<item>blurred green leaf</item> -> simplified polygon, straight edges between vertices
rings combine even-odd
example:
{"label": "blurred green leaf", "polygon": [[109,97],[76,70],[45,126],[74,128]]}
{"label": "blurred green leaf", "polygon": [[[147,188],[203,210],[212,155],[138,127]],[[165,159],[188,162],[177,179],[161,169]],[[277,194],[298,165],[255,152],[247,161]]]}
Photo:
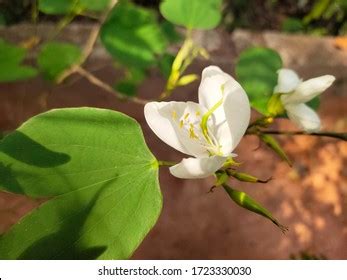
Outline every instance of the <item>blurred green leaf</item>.
{"label": "blurred green leaf", "polygon": [[224,189],[232,200],[237,204],[242,207],[248,210],[258,214],[270,220],[284,232],[288,230],[285,226],[281,225],[273,216],[270,211],[269,211],[257,202],[244,192],[239,191],[232,188],[225,184],[223,186]]}
{"label": "blurred green leaf", "polygon": [[175,59],[175,56],[171,54],[167,53],[166,53],[159,59],[158,64],[159,69],[165,78],[167,79],[170,77],[172,65]]}
{"label": "blurred green leaf", "polygon": [[43,45],[37,59],[38,65],[40,69],[43,73],[45,78],[51,80],[55,80],[63,71],[79,61],[81,57],[82,53],[80,48],[72,44],[68,43],[55,42],[51,42]]}
{"label": "blurred green leaf", "polygon": [[216,27],[219,23],[221,19],[221,8],[222,0],[206,0],[202,1],[198,0],[192,0],[188,1],[184,0],[164,0],[160,6],[160,12],[166,19],[175,24],[184,26],[190,29],[212,29]]}
{"label": "blurred green leaf", "polygon": [[252,107],[261,113],[267,115],[267,105],[277,81],[277,72],[282,66],[282,61],[280,55],[275,51],[271,49],[259,47],[253,47],[255,48],[250,48],[242,52],[236,65],[236,74],[239,81],[245,90],[249,97]]}
{"label": "blurred green leaf", "polygon": [[287,162],[289,166],[292,166],[292,164],[290,160],[276,139],[270,135],[264,133],[259,135],[260,139],[270,148],[274,151],[275,151],[278,156],[283,160]]}
{"label": "blurred green leaf", "polygon": [[42,205],[23,218],[6,233],[0,237],[0,259],[124,259],[129,258],[155,223],[161,211],[162,199],[158,181],[158,163],[147,147],[139,124],[133,119],[123,114],[109,110],[90,108],[74,108],[53,110],[34,117],[25,123],[18,129],[4,138],[0,143],[0,188],[10,192],[19,193],[35,198],[45,198]]}
{"label": "blurred green leaf", "polygon": [[26,53],[26,49],[17,46],[6,42],[0,38],[0,82],[10,82],[27,79],[31,78],[37,75],[37,70],[33,67],[21,65],[21,64],[25,57]]}
{"label": "blurred green leaf", "polygon": [[117,83],[115,86],[116,90],[123,94],[127,96],[135,96],[137,93],[138,86],[142,83],[145,78],[146,73],[143,69],[139,68],[129,68],[126,72],[125,78]]}
{"label": "blurred green leaf", "polygon": [[303,31],[304,29],[304,25],[301,19],[288,17],[282,22],[282,26],[281,27],[282,31],[289,33],[298,33]]}
{"label": "blurred green leaf", "polygon": [[136,6],[130,3],[122,2],[114,7],[109,17],[101,29],[101,41],[110,54],[119,62],[126,66],[135,67],[146,68],[156,63],[156,55],[164,53],[167,46],[167,42],[166,38],[157,22],[155,14],[150,10]]}
{"label": "blurred green leaf", "polygon": [[303,21],[306,25],[307,24],[314,20],[318,19],[322,17],[324,12],[327,10],[330,4],[331,0],[317,0],[319,1],[315,1],[315,3],[312,9],[309,14],[304,17]]}
{"label": "blurred green leaf", "polygon": [[109,4],[110,0],[39,0],[39,10],[42,12],[47,14],[60,15],[71,13],[75,13],[77,14],[82,11],[86,10],[88,11],[92,11],[96,12],[104,10]]}
{"label": "blurred green leaf", "polygon": [[168,42],[172,43],[176,43],[181,41],[182,39],[182,35],[175,30],[175,25],[170,22],[165,20],[162,24],[161,22],[161,28],[163,33],[168,41]]}

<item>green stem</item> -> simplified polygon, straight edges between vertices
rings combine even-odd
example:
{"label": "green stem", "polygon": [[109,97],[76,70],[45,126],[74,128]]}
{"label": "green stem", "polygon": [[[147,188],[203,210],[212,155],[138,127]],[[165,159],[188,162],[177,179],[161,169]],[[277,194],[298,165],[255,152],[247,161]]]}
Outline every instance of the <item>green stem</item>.
{"label": "green stem", "polygon": [[[269,130],[259,130],[258,133],[263,134],[281,135],[292,136],[301,135],[312,136],[329,137],[342,140],[347,141],[347,132],[337,133],[339,132],[330,132],[326,131],[320,132],[314,132],[310,133],[303,131],[287,131]],[[258,134],[252,131],[247,131],[246,134]]]}
{"label": "green stem", "polygon": [[172,166],[178,164],[176,162],[166,161],[158,160],[158,165],[161,166]]}

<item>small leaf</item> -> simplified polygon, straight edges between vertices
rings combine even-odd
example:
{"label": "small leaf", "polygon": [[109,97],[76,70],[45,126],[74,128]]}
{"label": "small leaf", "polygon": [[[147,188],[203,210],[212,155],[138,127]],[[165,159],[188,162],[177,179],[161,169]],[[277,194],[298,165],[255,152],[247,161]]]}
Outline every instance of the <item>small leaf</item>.
{"label": "small leaf", "polygon": [[147,68],[156,63],[156,55],[164,53],[168,43],[164,34],[161,28],[157,22],[155,14],[150,10],[125,2],[121,2],[115,6],[107,20],[102,27],[100,36],[103,44],[108,51],[117,61],[126,66],[134,67]]}
{"label": "small leaf", "polygon": [[212,29],[216,27],[219,23],[221,19],[222,14],[221,9],[222,0],[206,0],[202,1],[198,0],[164,0],[160,6],[160,12],[166,19],[175,24],[184,26],[189,29]]}
{"label": "small leaf", "polygon": [[282,232],[285,233],[288,229],[288,228],[279,223],[267,209],[262,206],[257,202],[245,193],[234,189],[225,184],[223,186],[224,189],[232,200],[237,204],[242,207],[248,210],[258,214],[272,221],[275,225],[279,227]]}
{"label": "small leaf", "polygon": [[90,108],[74,108],[53,110],[31,118],[18,129],[0,141],[0,188],[10,192],[18,193],[35,198],[44,198],[46,202],[23,218],[6,233],[0,237],[0,259],[124,259],[129,258],[155,223],[161,211],[162,199],[158,181],[158,163],[147,147],[139,124],[133,119],[123,114],[109,110]]}
{"label": "small leaf", "polygon": [[38,56],[38,64],[40,69],[43,73],[46,79],[55,80],[63,71],[79,61],[82,53],[80,48],[72,44],[67,43],[53,42],[44,44]]}
{"label": "small leaf", "polygon": [[270,135],[261,133],[263,134],[261,134],[259,135],[260,139],[269,147],[278,154],[280,158],[286,161],[291,168],[292,164],[290,160],[278,142],[275,138]]}
{"label": "small leaf", "polygon": [[268,113],[267,109],[267,105],[270,98],[272,96],[273,90],[277,83],[277,72],[282,66],[282,62],[281,58],[277,52],[271,49],[259,47],[250,48],[242,52],[236,65],[236,74],[239,81],[245,90],[249,97],[252,107],[261,113],[266,115]]}
{"label": "small leaf", "polygon": [[21,64],[25,57],[26,53],[25,49],[11,44],[6,42],[0,38],[0,82],[11,82],[19,80],[23,80],[31,78],[37,75],[37,70],[32,67],[21,65]]}

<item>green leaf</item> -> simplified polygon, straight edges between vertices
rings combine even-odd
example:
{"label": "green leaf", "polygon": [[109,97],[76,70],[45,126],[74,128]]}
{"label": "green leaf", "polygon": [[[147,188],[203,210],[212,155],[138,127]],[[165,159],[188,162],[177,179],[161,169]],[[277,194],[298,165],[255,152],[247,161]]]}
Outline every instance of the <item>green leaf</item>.
{"label": "green leaf", "polygon": [[301,19],[289,17],[283,21],[281,29],[282,29],[282,31],[290,33],[296,33],[303,32],[304,30],[304,25]]}
{"label": "green leaf", "polygon": [[37,75],[37,71],[34,67],[26,66],[20,65],[24,59],[26,54],[26,50],[15,45],[6,42],[0,38],[0,82],[10,82],[20,80],[28,79],[33,77]]}
{"label": "green leaf", "polygon": [[155,223],[162,208],[162,198],[158,181],[158,163],[145,144],[140,126],[135,120],[123,114],[109,110],[90,108],[52,110],[32,118],[14,132],[6,136],[0,143],[0,186],[6,191],[24,194],[36,198],[46,198],[46,202],[26,216],[7,233],[0,237],[0,259],[128,259]]}
{"label": "green leaf", "polygon": [[287,232],[288,228],[280,224],[273,216],[270,211],[269,211],[249,196],[245,193],[234,189],[225,184],[223,186],[224,189],[232,200],[237,204],[242,207],[248,210],[258,214],[270,220],[277,226],[281,229],[282,232]]}
{"label": "green leaf", "polygon": [[140,68],[128,68],[126,72],[125,78],[117,83],[115,87],[117,91],[127,96],[134,96],[137,94],[137,90],[140,84],[142,83],[146,76],[146,74],[144,70]]}
{"label": "green leaf", "polygon": [[283,160],[287,162],[289,166],[292,166],[291,160],[290,160],[281,146],[275,138],[270,135],[261,133],[263,134],[261,134],[259,135],[260,139],[270,148],[277,153],[279,157]]}
{"label": "green leaf", "polygon": [[70,13],[74,13],[78,14],[80,12],[85,10],[90,11],[98,12],[104,10],[108,5],[110,0],[39,0],[39,10],[44,13],[49,14],[58,15],[62,15]]}
{"label": "green leaf", "polygon": [[38,56],[38,64],[40,69],[43,73],[45,77],[50,80],[55,80],[63,71],[79,61],[81,57],[82,53],[80,48],[70,43],[50,42],[43,45],[41,50]]}
{"label": "green leaf", "polygon": [[160,71],[163,76],[167,79],[169,78],[171,73],[172,65],[175,59],[175,56],[171,54],[167,53],[165,53],[160,59],[158,62],[158,66]]}
{"label": "green leaf", "polygon": [[157,22],[155,15],[152,11],[144,8],[138,7],[130,3],[122,2],[115,6],[106,22],[101,29],[101,40],[103,44],[108,51],[117,61],[126,66],[135,67],[146,68],[152,65],[156,62],[156,55],[161,54],[164,52],[167,46],[167,40],[161,28]]}
{"label": "green leaf", "polygon": [[163,16],[169,21],[175,24],[184,26],[189,29],[212,29],[216,27],[219,23],[221,19],[221,8],[222,0],[206,0],[202,1],[198,0],[192,0],[188,1],[184,0],[164,0],[160,6],[160,11]]}
{"label": "green leaf", "polygon": [[307,103],[308,106],[314,110],[317,111],[320,105],[320,98],[321,97],[317,96],[308,102]]}
{"label": "green leaf", "polygon": [[250,48],[242,52],[236,65],[236,74],[240,83],[248,94],[252,107],[261,113],[267,115],[267,105],[270,98],[277,83],[277,72],[282,66],[282,61],[280,55],[275,51],[271,49],[259,47],[253,47],[255,48]]}

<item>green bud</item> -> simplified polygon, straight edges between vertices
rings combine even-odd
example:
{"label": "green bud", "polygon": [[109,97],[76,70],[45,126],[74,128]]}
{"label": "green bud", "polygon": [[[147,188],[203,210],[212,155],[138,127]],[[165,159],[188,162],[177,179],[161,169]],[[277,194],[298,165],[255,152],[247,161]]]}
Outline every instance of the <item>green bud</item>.
{"label": "green bud", "polygon": [[189,84],[193,82],[199,78],[199,76],[195,74],[190,74],[188,75],[183,76],[178,80],[177,85],[180,86],[184,86]]}
{"label": "green bud", "polygon": [[278,142],[275,138],[267,134],[259,134],[260,139],[269,147],[278,154],[280,158],[286,161],[291,168],[292,164],[290,160]]}
{"label": "green bud", "polygon": [[246,173],[240,172],[235,171],[235,170],[230,169],[226,171],[228,175],[233,177],[240,181],[255,183],[266,183],[270,181],[271,179],[272,178],[265,180],[261,180],[256,177]]}
{"label": "green bud", "polygon": [[278,227],[279,227],[282,232],[285,233],[288,229],[287,227],[279,223],[267,209],[262,206],[249,196],[246,193],[233,189],[229,186],[225,184],[222,185],[224,189],[232,200],[241,207],[258,214],[270,220]]}

